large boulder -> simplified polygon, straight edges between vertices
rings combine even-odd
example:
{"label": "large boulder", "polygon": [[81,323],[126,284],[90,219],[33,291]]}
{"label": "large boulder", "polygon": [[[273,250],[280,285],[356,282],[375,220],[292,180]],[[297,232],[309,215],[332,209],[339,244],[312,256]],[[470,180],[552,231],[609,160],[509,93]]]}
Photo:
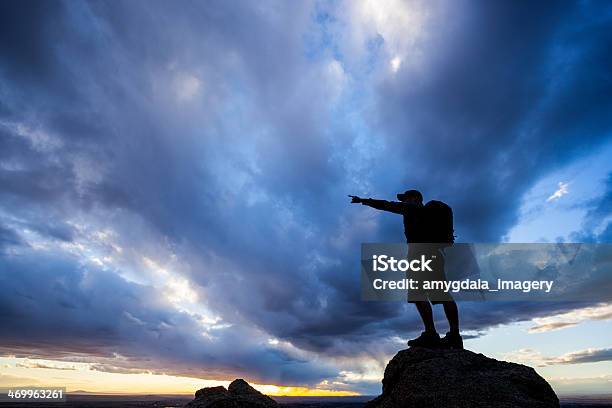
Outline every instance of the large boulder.
{"label": "large boulder", "polygon": [[274,400],[251,387],[247,382],[242,379],[236,379],[229,385],[228,390],[223,386],[202,388],[196,392],[194,400],[185,405],[186,408],[278,408],[279,406]]}
{"label": "large boulder", "polygon": [[530,367],[514,363],[500,361],[466,350],[446,350],[419,348],[410,348],[399,352],[388,364],[384,374],[382,395],[366,404],[365,408],[409,408],[413,407],[424,408],[434,407],[475,408],[483,407],[510,408],[538,408],[559,407],[559,400],[549,384]]}

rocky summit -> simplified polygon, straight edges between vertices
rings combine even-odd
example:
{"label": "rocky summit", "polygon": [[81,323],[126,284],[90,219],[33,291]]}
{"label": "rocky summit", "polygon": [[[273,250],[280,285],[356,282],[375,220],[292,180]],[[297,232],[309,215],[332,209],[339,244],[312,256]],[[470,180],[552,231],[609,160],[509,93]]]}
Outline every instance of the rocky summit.
{"label": "rocky summit", "polygon": [[195,399],[187,404],[185,408],[276,408],[280,406],[274,400],[251,387],[247,382],[242,379],[236,379],[229,385],[228,390],[223,386],[202,388],[195,393]]}
{"label": "rocky summit", "polygon": [[509,408],[538,408],[559,407],[559,400],[549,384],[530,367],[524,365],[496,360],[467,350],[446,350],[419,348],[410,348],[397,353],[385,369],[382,394],[366,404],[365,408],[427,408],[431,407],[476,408],[484,407]]}

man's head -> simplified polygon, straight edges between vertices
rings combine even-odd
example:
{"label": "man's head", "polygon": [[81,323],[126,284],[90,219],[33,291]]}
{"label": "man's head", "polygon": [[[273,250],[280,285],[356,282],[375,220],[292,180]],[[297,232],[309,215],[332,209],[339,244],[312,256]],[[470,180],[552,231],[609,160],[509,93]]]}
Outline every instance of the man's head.
{"label": "man's head", "polygon": [[403,193],[397,194],[397,196],[398,200],[402,202],[411,203],[422,204],[423,202],[423,197],[421,193],[417,190],[408,190]]}

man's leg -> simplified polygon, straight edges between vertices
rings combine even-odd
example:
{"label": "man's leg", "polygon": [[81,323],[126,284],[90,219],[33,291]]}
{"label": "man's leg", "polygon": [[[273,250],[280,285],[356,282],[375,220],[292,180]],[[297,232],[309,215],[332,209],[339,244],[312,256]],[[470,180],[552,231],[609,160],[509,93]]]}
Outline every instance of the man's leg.
{"label": "man's leg", "polygon": [[443,303],[444,311],[450,327],[450,332],[454,334],[459,334],[459,322],[458,309],[457,305],[455,301],[448,301]]}
{"label": "man's leg", "polygon": [[[433,317],[433,313],[431,305],[429,301],[416,301],[415,304],[425,327],[425,331],[430,332],[436,332]],[[456,306],[455,309],[456,311]]]}
{"label": "man's leg", "polygon": [[425,330],[418,338],[408,341],[408,345],[412,347],[422,347],[435,348],[439,347],[440,339],[439,334],[436,332],[434,324],[432,307],[429,301],[414,301],[415,304],[423,322],[425,327]]}
{"label": "man's leg", "polygon": [[453,301],[444,301],[442,303],[444,308],[445,314],[449,323],[450,330],[445,337],[441,339],[440,343],[443,348],[458,349],[460,350],[463,349],[463,343],[462,338],[459,331],[459,326],[458,309],[457,304]]}

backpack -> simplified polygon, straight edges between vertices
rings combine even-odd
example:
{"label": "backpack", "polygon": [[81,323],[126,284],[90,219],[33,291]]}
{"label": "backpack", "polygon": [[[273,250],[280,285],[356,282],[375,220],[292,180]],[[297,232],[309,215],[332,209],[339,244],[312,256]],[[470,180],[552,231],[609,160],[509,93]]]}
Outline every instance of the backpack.
{"label": "backpack", "polygon": [[443,202],[435,200],[432,200],[425,204],[428,235],[428,242],[433,243],[441,243],[445,244],[444,247],[452,246],[455,240],[453,224],[453,213],[451,207]]}

